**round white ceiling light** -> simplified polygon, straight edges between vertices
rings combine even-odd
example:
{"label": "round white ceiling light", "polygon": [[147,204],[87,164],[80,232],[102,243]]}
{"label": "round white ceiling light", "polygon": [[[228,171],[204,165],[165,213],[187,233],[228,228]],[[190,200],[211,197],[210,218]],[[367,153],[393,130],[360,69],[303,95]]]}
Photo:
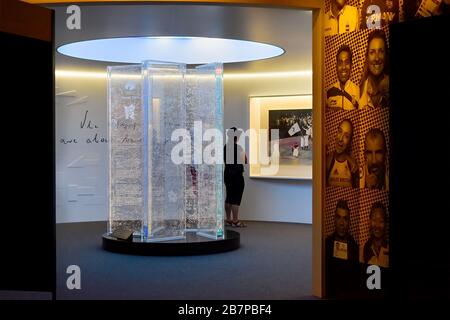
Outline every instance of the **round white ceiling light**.
{"label": "round white ceiling light", "polygon": [[57,51],[62,54],[77,58],[92,60],[125,63],[140,63],[147,60],[182,63],[189,64],[203,64],[215,62],[227,63],[252,61],[270,58],[278,56],[284,53],[283,49],[273,45],[257,42],[241,40],[217,38],[195,37],[127,37],[90,40],[66,44],[59,47]]}

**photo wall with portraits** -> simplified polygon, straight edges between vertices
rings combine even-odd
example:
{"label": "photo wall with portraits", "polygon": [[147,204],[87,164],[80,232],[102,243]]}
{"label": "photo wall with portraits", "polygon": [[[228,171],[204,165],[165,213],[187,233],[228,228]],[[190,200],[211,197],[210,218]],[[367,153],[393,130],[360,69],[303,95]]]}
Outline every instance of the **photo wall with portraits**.
{"label": "photo wall with portraits", "polygon": [[[389,179],[394,179],[389,174],[390,144],[389,111],[390,107],[389,76],[389,25],[407,20],[449,13],[450,0],[410,0],[325,0],[324,30],[325,39],[324,74],[325,144],[326,155],[325,164],[325,199],[323,217],[324,225],[323,238],[325,250],[325,278],[326,296],[331,298],[360,297],[370,293],[366,283],[368,275],[366,271],[369,265],[378,265],[383,275],[387,274],[389,269]],[[385,280],[383,289],[390,285]],[[383,295],[382,289],[377,293]]]}

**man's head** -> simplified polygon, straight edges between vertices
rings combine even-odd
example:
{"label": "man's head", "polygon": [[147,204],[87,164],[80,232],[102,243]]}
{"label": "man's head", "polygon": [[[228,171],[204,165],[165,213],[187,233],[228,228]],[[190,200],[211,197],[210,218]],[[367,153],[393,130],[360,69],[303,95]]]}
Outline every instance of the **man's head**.
{"label": "man's head", "polygon": [[386,0],[386,6],[388,10],[393,10],[394,8],[394,1],[392,0]]}
{"label": "man's head", "polygon": [[227,130],[228,140],[229,142],[234,141],[234,143],[238,143],[237,142],[242,132],[238,129],[236,127],[232,127],[228,129]]}
{"label": "man's head", "polygon": [[387,218],[387,214],[386,209],[382,202],[375,202],[372,206],[369,215],[371,236],[379,240],[384,238],[386,228]]}
{"label": "man's head", "polygon": [[352,53],[351,48],[347,45],[342,45],[338,50],[338,51],[336,55],[336,64],[337,74],[339,82],[343,85],[349,80],[352,66]]}
{"label": "man's head", "polygon": [[369,35],[366,56],[368,66],[368,70],[370,74],[375,77],[380,77],[384,72],[385,74],[388,67],[388,50],[386,38],[385,33],[381,30],[375,30]]}
{"label": "man's head", "polygon": [[350,209],[349,209],[347,201],[343,200],[339,200],[337,203],[335,211],[335,231],[338,237],[345,238],[348,234],[350,222]]}
{"label": "man's head", "polygon": [[336,152],[337,154],[341,154],[345,152],[349,149],[351,142],[353,134],[353,126],[352,122],[348,119],[345,119],[340,123],[336,137]]}
{"label": "man's head", "polygon": [[382,188],[384,184],[386,169],[386,156],[387,150],[385,137],[383,133],[380,129],[376,128],[372,128],[367,132],[365,139],[365,150],[364,152],[367,172],[369,176],[366,180],[367,187],[378,188]]}

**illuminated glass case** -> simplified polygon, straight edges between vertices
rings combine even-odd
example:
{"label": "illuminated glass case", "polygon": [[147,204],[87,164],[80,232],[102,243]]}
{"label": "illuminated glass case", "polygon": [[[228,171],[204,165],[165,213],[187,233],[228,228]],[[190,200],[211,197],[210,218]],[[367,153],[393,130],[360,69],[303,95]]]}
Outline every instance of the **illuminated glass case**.
{"label": "illuminated glass case", "polygon": [[[223,216],[223,185],[222,142],[213,137],[215,133],[223,133],[223,64],[210,64],[188,69],[185,64],[157,63],[149,61],[138,65],[108,67],[109,190],[109,216],[108,233],[123,229],[132,231],[134,236],[140,236],[143,241],[165,241],[186,239],[186,232],[194,232],[198,235],[213,239],[220,239],[224,237]],[[210,151],[215,146],[212,158]]]}

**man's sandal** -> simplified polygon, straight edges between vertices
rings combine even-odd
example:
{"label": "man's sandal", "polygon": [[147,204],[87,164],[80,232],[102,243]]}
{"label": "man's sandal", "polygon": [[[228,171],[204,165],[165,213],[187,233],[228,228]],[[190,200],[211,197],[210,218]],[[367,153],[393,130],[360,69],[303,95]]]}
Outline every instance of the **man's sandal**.
{"label": "man's sandal", "polygon": [[232,223],[234,227],[243,228],[248,226],[246,225],[240,221],[236,221],[238,222],[232,222]]}
{"label": "man's sandal", "polygon": [[233,226],[233,222],[230,220],[225,220],[225,225],[228,226]]}

